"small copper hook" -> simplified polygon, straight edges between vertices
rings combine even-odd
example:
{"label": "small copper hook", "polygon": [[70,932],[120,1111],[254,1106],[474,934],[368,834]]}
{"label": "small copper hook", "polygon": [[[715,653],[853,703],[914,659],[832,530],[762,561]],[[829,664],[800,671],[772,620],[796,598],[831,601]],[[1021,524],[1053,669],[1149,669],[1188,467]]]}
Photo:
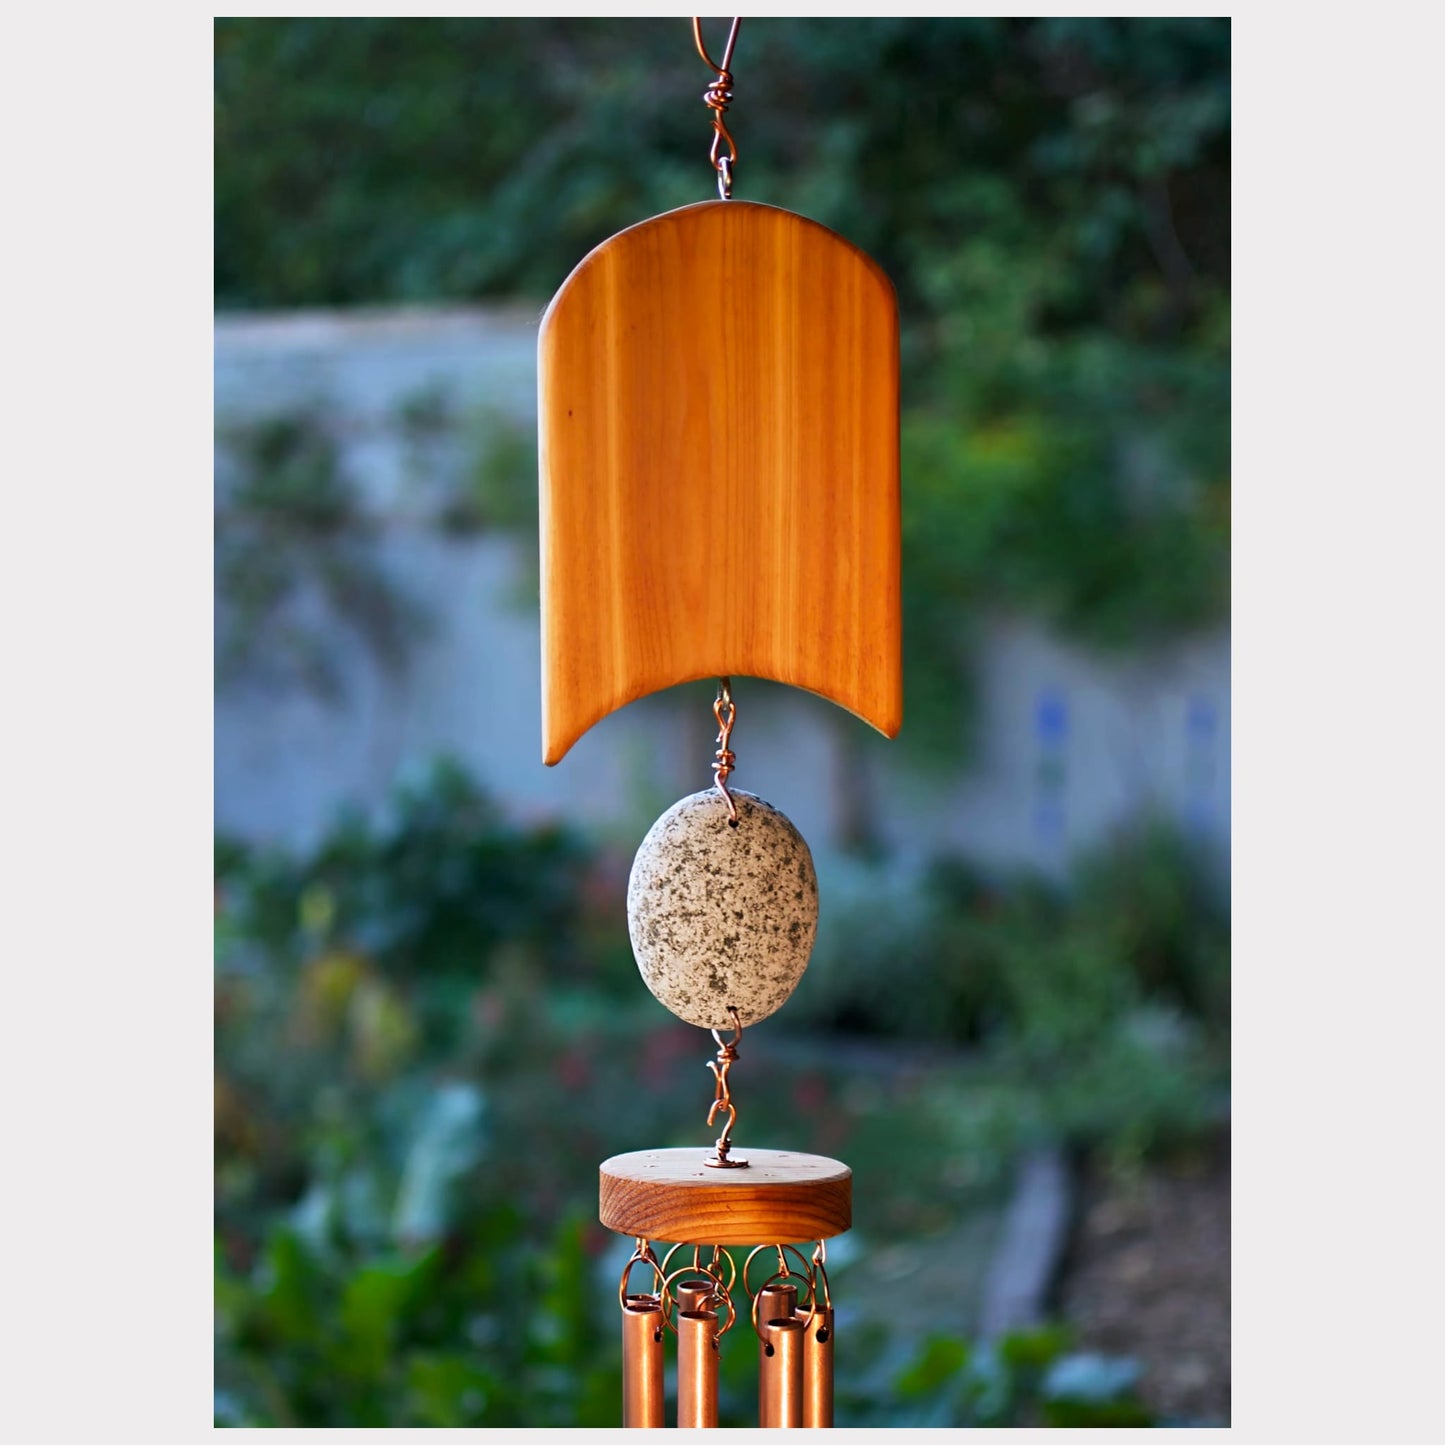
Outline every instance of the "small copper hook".
{"label": "small copper hook", "polygon": [[730,748],[730,739],[735,723],[737,709],[732,697],[729,677],[721,677],[719,681],[718,693],[713,705],[713,713],[719,727],[718,742],[713,768],[716,786],[728,804],[730,825],[737,826],[738,818],[736,804],[726,785],[728,776],[735,770],[736,755]]}
{"label": "small copper hook", "polygon": [[720,1053],[725,1052],[732,1058],[736,1057],[737,1046],[741,1038],[743,1030],[738,1009],[733,1005],[727,1005],[727,1011],[732,1019],[733,1035],[730,1040],[724,1041],[715,1027],[711,1031],[712,1037],[719,1047]]}
{"label": "small copper hook", "polygon": [[720,1110],[727,1110],[728,1118],[715,1145],[715,1154],[705,1162],[710,1166],[720,1168],[746,1167],[747,1160],[729,1158],[732,1131],[736,1122],[737,1110],[732,1102],[728,1074],[737,1057],[737,1047],[743,1028],[737,1008],[729,1004],[728,1010],[733,1022],[733,1034],[731,1039],[725,1042],[717,1029],[711,1030],[713,1038],[719,1045],[717,1061],[708,1061],[707,1067],[714,1073],[716,1092],[706,1120],[710,1128],[715,1122]]}

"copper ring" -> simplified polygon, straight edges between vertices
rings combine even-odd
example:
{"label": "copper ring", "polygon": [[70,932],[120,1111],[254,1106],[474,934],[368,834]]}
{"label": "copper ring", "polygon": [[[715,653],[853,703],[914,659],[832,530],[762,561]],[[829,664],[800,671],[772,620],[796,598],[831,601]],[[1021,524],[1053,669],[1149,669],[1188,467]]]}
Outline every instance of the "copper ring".
{"label": "copper ring", "polygon": [[664,1326],[677,1334],[677,1329],[672,1317],[675,1312],[673,1307],[672,1284],[680,1278],[695,1273],[710,1283],[715,1301],[726,1307],[726,1323],[719,1328],[716,1338],[720,1340],[736,1324],[737,1312],[730,1291],[718,1277],[703,1270],[694,1270],[693,1266],[687,1265],[664,1277],[662,1288],[662,1310]]}
{"label": "copper ring", "polygon": [[[762,1293],[775,1282],[799,1277],[788,1271],[776,1273],[768,1279],[752,1298],[751,1319],[754,1332],[762,1342],[764,1338],[758,1326],[758,1311]],[[810,1310],[804,1329],[810,1327],[816,1315],[815,1303]],[[810,1301],[812,1296],[811,1282],[809,1288]]]}
{"label": "copper ring", "polygon": [[639,1250],[635,1252],[624,1267],[619,1284],[618,1295],[620,1308],[626,1309],[628,1279],[632,1268],[637,1262],[646,1262],[653,1268],[659,1283],[659,1305],[663,1303],[663,1292],[665,1288],[665,1277],[655,1257],[649,1248],[644,1251]]}
{"label": "copper ring", "polygon": [[[764,1244],[754,1248],[747,1257],[742,1272],[744,1288],[750,1298],[755,1298],[756,1292],[752,1290],[748,1282],[748,1270],[755,1256],[764,1250],[773,1249],[778,1251],[780,1264],[784,1267],[771,1278],[794,1278],[807,1282],[810,1293],[812,1289],[812,1268],[807,1259],[795,1246],[788,1244]],[[787,1269],[785,1254],[790,1252],[805,1266],[801,1273]]]}

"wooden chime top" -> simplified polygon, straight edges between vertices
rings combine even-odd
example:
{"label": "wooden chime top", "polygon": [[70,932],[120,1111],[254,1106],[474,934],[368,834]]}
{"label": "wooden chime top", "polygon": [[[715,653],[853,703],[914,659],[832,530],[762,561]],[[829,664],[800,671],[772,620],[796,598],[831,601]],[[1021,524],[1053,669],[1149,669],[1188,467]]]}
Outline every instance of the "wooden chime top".
{"label": "wooden chime top", "polygon": [[600,1222],[607,1228],[623,1235],[682,1243],[742,1245],[763,1241],[794,1244],[831,1238],[851,1228],[852,1172],[846,1165],[824,1156],[747,1147],[747,1168],[719,1169],[708,1167],[706,1150],[695,1147],[639,1151],[615,1156],[600,1165]]}
{"label": "wooden chime top", "polygon": [[539,427],[544,762],[555,764],[587,729],[614,710],[655,690],[702,678],[751,674],[826,696],[891,738],[902,717],[897,316],[893,287],[882,270],[858,248],[818,223],[774,207],[731,199],[699,203],[652,218],[611,237],[583,259],[554,298],[541,323]]}

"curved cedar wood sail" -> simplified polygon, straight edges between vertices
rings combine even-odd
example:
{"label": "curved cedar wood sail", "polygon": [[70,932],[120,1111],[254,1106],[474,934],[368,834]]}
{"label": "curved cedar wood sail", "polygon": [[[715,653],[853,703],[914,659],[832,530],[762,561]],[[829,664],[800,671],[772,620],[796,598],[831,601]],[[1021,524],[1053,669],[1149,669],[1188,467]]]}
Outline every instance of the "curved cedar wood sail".
{"label": "curved cedar wood sail", "polygon": [[858,249],[818,223],[777,208],[736,200],[703,202],[647,220],[605,241],[580,263],[554,298],[541,325],[539,423],[544,762],[554,765],[589,727],[625,703],[671,685],[708,677],[749,675],[769,678],[825,696],[891,737],[899,731],[902,710],[899,507],[897,311],[892,286],[880,268]]}

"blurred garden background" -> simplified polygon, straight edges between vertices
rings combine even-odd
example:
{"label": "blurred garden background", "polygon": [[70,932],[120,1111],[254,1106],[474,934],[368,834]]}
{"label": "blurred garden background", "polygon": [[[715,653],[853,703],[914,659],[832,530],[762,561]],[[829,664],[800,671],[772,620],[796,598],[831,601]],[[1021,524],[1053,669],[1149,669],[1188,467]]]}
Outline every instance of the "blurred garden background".
{"label": "blurred garden background", "polygon": [[[733,1078],[741,1142],[831,1153],[855,1169],[855,1228],[829,1250],[840,1315],[838,1425],[1220,1424],[1229,1422],[1229,21],[1204,19],[745,20],[734,61],[738,196],[799,210],[862,246],[894,278],[902,321],[906,721],[892,743],[821,700],[738,678],[737,781],[796,820],[818,860],[822,917],[815,959],[788,1008],[749,1033]],[[596,1163],[626,1149],[709,1142],[712,1040],[666,1015],[639,982],[623,901],[632,852],[658,811],[711,779],[710,687],[679,688],[615,713],[550,771],[540,764],[534,352],[541,309],[587,249],[636,220],[714,195],[702,66],[684,20],[303,19],[216,21],[216,1423],[228,1425],[613,1425],[620,1417],[615,1283],[628,1247],[596,1224]],[[752,1420],[753,1350],[724,1350],[724,1424]]]}

